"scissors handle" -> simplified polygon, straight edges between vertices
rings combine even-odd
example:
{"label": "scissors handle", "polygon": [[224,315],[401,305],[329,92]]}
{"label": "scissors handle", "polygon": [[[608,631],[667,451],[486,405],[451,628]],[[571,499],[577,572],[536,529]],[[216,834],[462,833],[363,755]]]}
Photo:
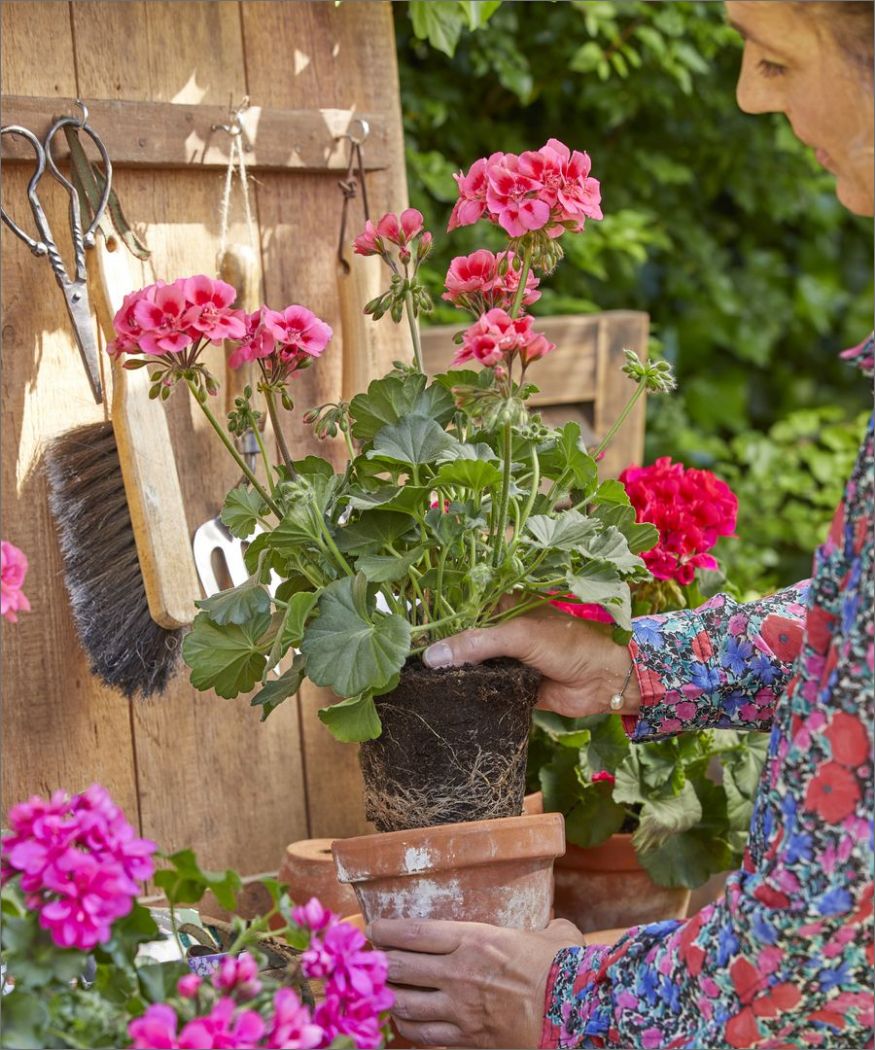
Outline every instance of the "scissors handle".
{"label": "scissors handle", "polygon": [[36,166],[27,186],[27,195],[41,240],[34,239],[13,220],[0,205],[0,218],[30,249],[36,256],[44,256],[48,254],[51,246],[57,253],[45,215],[36,193],[37,187],[46,169],[46,154],[41,141],[28,129],[14,124],[0,128],[0,136],[7,135],[17,136],[25,139],[33,149],[36,157]]}

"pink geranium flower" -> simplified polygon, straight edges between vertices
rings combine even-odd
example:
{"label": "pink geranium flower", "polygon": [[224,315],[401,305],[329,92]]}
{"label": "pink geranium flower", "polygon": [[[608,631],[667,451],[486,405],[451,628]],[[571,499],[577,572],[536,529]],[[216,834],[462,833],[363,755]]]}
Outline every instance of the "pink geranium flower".
{"label": "pink geranium flower", "polygon": [[150,354],[179,353],[192,344],[193,338],[187,327],[184,317],[188,305],[184,292],[184,281],[177,281],[172,284],[154,288],[151,297],[143,295],[133,304],[133,319],[142,328],[136,343],[142,351]]}
{"label": "pink geranium flower", "polygon": [[247,315],[244,315],[245,331],[238,344],[228,357],[228,363],[231,368],[237,369],[247,362],[262,358],[269,357],[276,345],[276,338],[267,329],[263,323],[263,307]]}
{"label": "pink geranium flower", "polygon": [[320,319],[308,309],[299,305],[292,305],[281,311],[271,310],[265,307],[262,314],[262,322],[265,329],[277,341],[277,350],[281,357],[302,354],[315,358],[321,355],[333,334],[331,327]]}
{"label": "pink geranium flower", "polygon": [[533,319],[528,316],[513,318],[502,308],[493,308],[485,313],[463,333],[463,341],[453,360],[453,364],[457,365],[474,360],[486,366],[493,366],[502,362],[509,363],[518,355],[525,366],[536,357],[542,356],[556,347],[543,336],[533,331]]}
{"label": "pink geranium flower", "polygon": [[195,338],[202,336],[217,344],[226,339],[241,339],[247,331],[244,311],[231,309],[237,294],[232,286],[220,280],[214,280],[204,275],[198,275],[184,279],[184,293],[189,306],[183,317],[184,323],[196,333]]}
{"label": "pink geranium flower", "polygon": [[258,976],[258,967],[252,956],[247,953],[242,953],[237,956],[230,956],[223,959],[213,976],[213,984],[216,989],[235,996],[237,1000],[254,998],[260,991],[262,986]]}
{"label": "pink geranium flower", "polygon": [[328,1044],[330,1040],[320,1025],[313,1022],[308,1008],[301,1003],[295,991],[290,988],[280,988],[274,996],[274,1013],[266,1044],[271,1047],[296,1048],[307,1050]]}
{"label": "pink geranium flower", "polygon": [[3,540],[0,544],[0,614],[10,622],[17,622],[17,612],[30,611],[29,601],[21,589],[28,569],[28,559],[22,551],[10,542]]}
{"label": "pink geranium flower", "polygon": [[519,237],[528,232],[541,229],[550,223],[551,205],[539,195],[544,185],[535,176],[536,167],[513,154],[505,154],[498,162],[487,164],[487,178],[486,201],[490,214],[512,238]]}
{"label": "pink geranium flower", "polygon": [[[445,283],[446,291],[441,297],[455,304],[482,313],[494,307],[510,308],[519,285],[520,275],[517,257],[510,251],[496,255],[487,249],[480,249],[468,255],[454,258],[447,273]],[[526,289],[522,301],[522,305],[529,305],[541,297],[537,289],[539,281],[531,268],[527,274]]]}
{"label": "pink geranium flower", "polygon": [[497,163],[504,155],[500,153],[494,153],[488,158],[481,158],[473,163],[467,173],[458,173],[453,175],[459,190],[459,197],[452,211],[448,226],[448,231],[463,226],[475,224],[486,212],[487,177],[486,170],[488,165]]}
{"label": "pink geranium flower", "polygon": [[554,607],[575,617],[594,622],[613,624],[613,618],[602,606],[590,603],[581,603],[570,598],[566,600],[554,600],[550,604]]}

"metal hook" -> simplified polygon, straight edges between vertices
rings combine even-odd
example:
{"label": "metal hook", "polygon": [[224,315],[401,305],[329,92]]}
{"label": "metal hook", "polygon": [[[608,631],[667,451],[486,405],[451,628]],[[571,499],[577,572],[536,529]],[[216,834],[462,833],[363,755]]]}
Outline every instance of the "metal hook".
{"label": "metal hook", "polygon": [[82,129],[88,123],[89,112],[86,104],[77,98],[73,103],[81,110],[82,114],[81,118],[76,122],[76,126]]}
{"label": "metal hook", "polygon": [[233,101],[229,101],[229,118],[227,124],[211,124],[211,131],[223,130],[233,138],[240,137],[245,152],[252,152],[253,146],[241,121],[242,114],[250,107],[249,95],[245,95],[237,107],[233,107]]}
{"label": "metal hook", "polygon": [[[365,221],[370,219],[362,146],[370,133],[370,126],[364,118],[356,117],[349,125],[346,132],[341,137],[349,142],[349,157],[345,178],[338,180],[338,185],[344,197],[341,219],[337,253],[338,260],[345,274],[350,273],[350,265],[344,255],[349,206],[350,202],[360,190]],[[354,135],[351,129],[355,123],[360,127],[360,136]]]}
{"label": "metal hook", "polygon": [[[344,136],[353,146],[361,146],[368,137],[370,133],[370,127],[368,121],[362,118],[356,116],[350,123]],[[350,129],[355,124],[359,125],[361,132],[360,137],[355,136]]]}

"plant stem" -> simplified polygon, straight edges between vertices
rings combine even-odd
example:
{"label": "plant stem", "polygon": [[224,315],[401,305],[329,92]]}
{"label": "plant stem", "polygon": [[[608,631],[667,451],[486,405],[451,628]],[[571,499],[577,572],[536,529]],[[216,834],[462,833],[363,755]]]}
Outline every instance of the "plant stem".
{"label": "plant stem", "polygon": [[347,575],[351,576],[355,575],[351,567],[337,547],[335,542],[325,522],[324,517],[319,508],[314,506],[312,516],[323,535],[323,542],[336,561]]}
{"label": "plant stem", "polygon": [[272,496],[276,496],[276,486],[273,477],[273,467],[268,457],[267,452],[261,434],[257,425],[255,425],[252,430],[259,448],[265,466],[265,470],[268,483]]}
{"label": "plant stem", "polygon": [[435,620],[430,623],[412,627],[411,630],[411,635],[415,635],[424,633],[453,622],[458,619],[458,615],[454,615]]}
{"label": "plant stem", "polygon": [[245,476],[278,519],[282,519],[282,513],[240,455],[219,422],[206,403],[200,400],[196,389],[192,381],[186,380],[187,385],[206,417]]}
{"label": "plant stem", "polygon": [[511,472],[512,444],[512,432],[510,423],[506,422],[504,428],[504,435],[503,451],[504,457],[501,498],[496,530],[494,536],[493,567],[497,567],[501,559],[502,550],[505,544],[504,534],[506,530]]}
{"label": "plant stem", "polygon": [[297,477],[287,445],[281,428],[272,390],[267,386],[263,391],[269,414],[274,431],[275,438],[279,447],[284,466],[293,480]]}
{"label": "plant stem", "polygon": [[415,362],[417,369],[420,373],[424,374],[424,369],[420,336],[415,316],[412,294],[408,291],[405,295],[405,310],[413,343],[414,355]]}
{"label": "plant stem", "polygon": [[350,461],[354,460],[357,454],[354,446],[352,442],[351,435],[348,427],[342,431],[349,456]]}
{"label": "plant stem", "polygon": [[540,483],[540,465],[536,447],[532,445],[532,465],[531,490],[521,515],[511,548],[512,551],[516,549],[524,526],[531,514],[538,491]]}
{"label": "plant stem", "polygon": [[513,300],[510,312],[510,316],[515,319],[518,317],[523,301],[525,295],[527,278],[530,270],[532,249],[530,245],[526,243],[520,275],[519,284]]}
{"label": "plant stem", "polygon": [[645,387],[643,382],[639,382],[637,387],[605,436],[592,454],[594,458],[598,457],[608,446],[644,392]]}

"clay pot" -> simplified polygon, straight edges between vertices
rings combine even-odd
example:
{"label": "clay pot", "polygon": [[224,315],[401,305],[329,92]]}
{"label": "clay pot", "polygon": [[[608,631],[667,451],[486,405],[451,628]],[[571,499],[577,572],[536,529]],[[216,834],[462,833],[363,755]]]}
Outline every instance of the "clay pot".
{"label": "clay pot", "polygon": [[629,834],[616,834],[599,846],[585,849],[569,844],[563,858],[557,859],[554,872],[555,882],[554,906],[556,917],[571,920],[583,933],[610,928],[627,928],[638,924],[686,916],[691,892],[683,888],[669,888],[655,884],[638,860]]}
{"label": "clay pot", "polygon": [[381,918],[449,919],[484,922],[511,928],[542,929],[550,919],[553,883],[553,861],[564,851],[564,822],[561,814],[544,814],[456,824],[337,840],[332,845],[339,881],[352,884],[366,922]]}
{"label": "clay pot", "polygon": [[514,660],[502,659],[456,668],[429,669],[417,659],[407,662],[396,689],[374,699],[384,729],[379,738],[362,743],[359,756],[365,787],[365,816],[381,833],[521,815],[522,811],[531,713],[537,697],[539,673]]}
{"label": "clay pot", "polygon": [[[327,838],[300,840],[287,846],[277,879],[288,887],[289,895],[296,904],[304,904],[312,897],[317,897],[326,908],[338,914],[343,915],[358,911],[358,903],[352,888],[338,882],[334,861],[331,851],[332,840]],[[283,920],[279,916],[278,925],[283,925]]]}
{"label": "clay pot", "polygon": [[543,793],[539,791],[524,796],[523,807],[523,813],[529,815],[540,814],[544,813]]}

